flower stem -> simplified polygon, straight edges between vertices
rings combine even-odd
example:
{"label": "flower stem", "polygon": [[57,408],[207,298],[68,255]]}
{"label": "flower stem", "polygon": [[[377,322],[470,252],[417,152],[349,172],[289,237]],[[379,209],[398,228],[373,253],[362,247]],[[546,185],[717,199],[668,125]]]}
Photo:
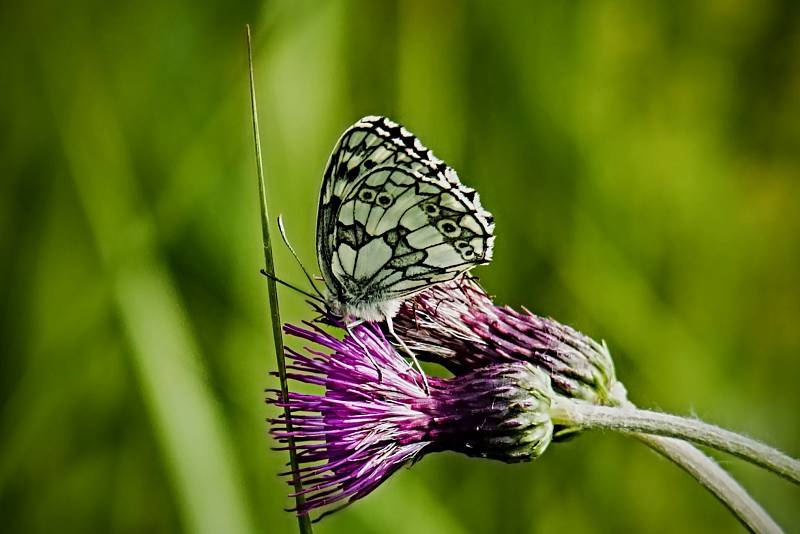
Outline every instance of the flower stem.
{"label": "flower stem", "polygon": [[[290,459],[290,464],[293,474],[292,478],[295,491],[296,509],[301,510],[305,501],[302,485],[298,474],[298,463],[293,434],[290,409],[288,404],[289,398],[280,314],[275,277],[274,261],[272,253],[266,192],[261,151],[259,127],[255,91],[251,36],[250,26],[246,24],[246,30],[248,57],[250,95],[259,192],[263,247],[264,251],[265,268],[274,345],[276,354],[281,397],[285,407],[285,425],[288,436],[287,441]],[[312,534],[312,528],[308,514],[301,514],[297,516],[300,534]]]}
{"label": "flower stem", "polygon": [[637,433],[632,436],[682,468],[713,494],[733,513],[746,528],[752,532],[776,534],[783,531],[768,514],[731,475],[712,459],[691,444],[681,440],[655,435]]}
{"label": "flower stem", "polygon": [[698,420],[630,407],[610,407],[578,402],[562,397],[558,397],[552,402],[551,415],[553,422],[586,429],[606,429],[629,433],[654,434],[687,440],[732,454],[769,470],[795,483],[800,485],[800,461],[792,458],[778,450],[752,439]]}

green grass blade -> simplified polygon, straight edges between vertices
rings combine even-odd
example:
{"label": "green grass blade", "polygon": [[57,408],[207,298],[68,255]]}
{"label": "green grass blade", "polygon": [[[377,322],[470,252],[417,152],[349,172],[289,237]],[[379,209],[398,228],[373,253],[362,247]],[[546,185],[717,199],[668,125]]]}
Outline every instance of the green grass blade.
{"label": "green grass blade", "polygon": [[[265,270],[268,275],[266,279],[268,294],[271,324],[279,376],[282,400],[288,403],[288,391],[279,305],[275,276],[275,272],[269,228],[269,219],[262,159],[254,77],[251,35],[250,26],[246,25],[250,92],[256,164],[257,170],[263,245],[264,249]],[[285,414],[287,431],[290,435],[288,440],[290,463],[293,472],[297,474],[298,464],[293,439],[291,438],[292,426],[290,415],[290,410],[286,407]],[[310,534],[312,530],[308,515],[298,515],[299,531],[303,534]],[[294,477],[294,489],[298,493],[303,489],[298,477]],[[296,495],[296,503],[298,510],[305,501],[303,495]]]}

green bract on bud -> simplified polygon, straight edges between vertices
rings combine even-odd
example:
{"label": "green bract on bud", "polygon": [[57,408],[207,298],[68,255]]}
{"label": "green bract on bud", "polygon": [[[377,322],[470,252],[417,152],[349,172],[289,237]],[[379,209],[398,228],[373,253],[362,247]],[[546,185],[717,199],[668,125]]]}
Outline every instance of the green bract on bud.
{"label": "green bract on bud", "polygon": [[510,463],[532,460],[542,454],[552,440],[553,426],[549,413],[551,401],[554,395],[548,375],[530,364],[517,363],[488,366],[449,380],[446,385],[447,389],[433,394],[429,401],[440,405],[433,411],[447,416],[433,418],[428,429],[428,434],[441,448],[461,452],[467,455],[498,460]]}

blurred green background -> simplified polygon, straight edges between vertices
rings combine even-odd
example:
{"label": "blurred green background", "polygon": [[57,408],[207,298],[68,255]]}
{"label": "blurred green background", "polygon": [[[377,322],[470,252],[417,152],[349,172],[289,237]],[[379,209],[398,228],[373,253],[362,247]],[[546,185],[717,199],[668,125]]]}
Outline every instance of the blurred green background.
{"label": "blurred green background", "polygon": [[[254,24],[258,92],[271,210],[285,215],[289,232],[306,263],[315,268],[313,239],[317,192],[327,155],[341,131],[364,114],[385,114],[405,124],[476,189],[497,219],[495,262],[478,273],[500,302],[526,306],[608,342],[632,398],[640,405],[698,416],[800,454],[800,4],[793,1],[599,2],[232,2],[175,0],[120,3],[34,0],[0,6],[0,122],[0,277],[0,515],[5,532],[295,532],[286,486],[276,476],[285,460],[266,435],[264,419],[277,413],[262,403],[274,364],[268,326],[247,88],[243,24]],[[592,433],[552,448],[534,464],[510,466],[440,453],[398,473],[370,497],[317,525],[317,533],[715,532],[741,529],[725,509],[681,471],[631,439]],[[727,457],[723,462],[788,531],[800,531],[797,487]],[[281,290],[284,319],[295,322],[311,316],[300,296]],[[302,284],[302,277],[283,247],[277,247],[279,275]]]}

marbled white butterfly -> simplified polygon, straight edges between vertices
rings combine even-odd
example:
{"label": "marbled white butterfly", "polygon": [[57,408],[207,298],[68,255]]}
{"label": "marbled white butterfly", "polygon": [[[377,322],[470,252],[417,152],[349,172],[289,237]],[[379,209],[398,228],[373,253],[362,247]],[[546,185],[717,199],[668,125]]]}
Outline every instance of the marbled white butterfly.
{"label": "marbled white butterfly", "polygon": [[476,265],[489,263],[492,255],[494,226],[492,216],[481,206],[478,193],[462,184],[455,171],[440,160],[406,129],[384,117],[368,116],[359,121],[344,132],[330,156],[322,182],[317,219],[317,251],[319,266],[327,289],[326,302],[329,311],[345,321],[385,321],[392,332],[391,322],[402,301],[432,285],[455,279]]}

